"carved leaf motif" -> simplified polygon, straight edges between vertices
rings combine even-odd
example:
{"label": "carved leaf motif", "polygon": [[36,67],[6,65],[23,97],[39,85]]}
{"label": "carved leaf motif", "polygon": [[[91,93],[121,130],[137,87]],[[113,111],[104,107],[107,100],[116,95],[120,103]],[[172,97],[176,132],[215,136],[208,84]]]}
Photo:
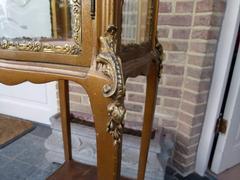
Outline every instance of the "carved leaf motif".
{"label": "carved leaf motif", "polygon": [[100,38],[102,46],[101,47],[101,52],[97,58],[97,70],[100,71],[111,80],[112,83],[104,85],[103,89],[103,93],[105,97],[111,98],[115,101],[107,106],[109,121],[107,125],[107,130],[112,136],[114,140],[114,144],[120,143],[124,125],[123,122],[124,116],[126,111],[124,105],[125,89],[122,70],[121,61],[119,57],[118,58],[115,52],[116,48],[116,36],[117,28],[111,25],[107,30],[105,36]]}

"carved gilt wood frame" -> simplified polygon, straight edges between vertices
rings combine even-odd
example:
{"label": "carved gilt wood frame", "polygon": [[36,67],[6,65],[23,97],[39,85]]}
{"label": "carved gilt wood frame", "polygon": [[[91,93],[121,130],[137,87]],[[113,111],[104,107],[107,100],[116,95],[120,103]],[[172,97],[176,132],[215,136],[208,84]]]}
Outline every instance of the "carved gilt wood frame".
{"label": "carved gilt wood frame", "polygon": [[[65,43],[64,45],[60,45],[56,44],[43,42],[36,40],[28,38],[25,40],[14,40],[4,39],[0,40],[0,49],[1,57],[5,59],[17,60],[30,61],[44,62],[60,64],[75,65],[86,66],[90,67],[91,63],[91,59],[93,50],[93,23],[90,14],[92,7],[91,2],[84,0],[72,0],[73,4],[72,9],[74,22],[73,31],[73,44]],[[84,36],[81,35],[84,34]]]}
{"label": "carved gilt wood frame", "polygon": [[81,0],[73,0],[73,6],[72,8],[74,20],[73,34],[74,44],[72,45],[67,43],[63,45],[59,45],[51,44],[32,39],[27,38],[31,40],[19,40],[13,41],[15,40],[2,39],[0,42],[0,47],[1,49],[5,49],[21,51],[45,52],[50,53],[55,53],[73,55],[79,55],[81,51],[81,13],[82,9],[81,4]]}

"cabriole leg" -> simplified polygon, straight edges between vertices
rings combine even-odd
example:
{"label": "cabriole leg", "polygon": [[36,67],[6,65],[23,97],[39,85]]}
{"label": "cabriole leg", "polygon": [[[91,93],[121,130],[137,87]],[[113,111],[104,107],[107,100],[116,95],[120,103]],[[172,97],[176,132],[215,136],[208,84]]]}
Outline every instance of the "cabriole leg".
{"label": "cabriole leg", "polygon": [[[94,80],[91,86],[92,92],[88,93],[90,100],[94,119],[95,123],[97,147],[97,164],[98,176],[98,180],[120,180],[121,160],[121,150],[122,142],[121,125],[119,125],[119,138],[117,143],[112,135],[107,131],[109,123],[111,116],[111,109],[115,102],[111,98],[107,98],[103,96],[103,92],[102,90],[103,84],[97,82],[101,81],[99,79],[98,81]],[[117,129],[116,130],[117,133]]]}

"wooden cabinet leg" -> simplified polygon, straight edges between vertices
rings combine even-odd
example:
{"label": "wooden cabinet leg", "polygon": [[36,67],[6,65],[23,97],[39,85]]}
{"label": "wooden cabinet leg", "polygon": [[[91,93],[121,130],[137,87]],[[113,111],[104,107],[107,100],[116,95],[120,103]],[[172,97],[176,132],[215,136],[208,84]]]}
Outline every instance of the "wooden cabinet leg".
{"label": "wooden cabinet leg", "polygon": [[59,85],[58,83],[59,89],[60,108],[61,119],[62,131],[63,138],[64,150],[65,161],[69,161],[72,160],[72,156],[71,139],[71,133],[70,120],[70,116],[69,97],[69,85],[67,80],[59,80]]}
{"label": "wooden cabinet leg", "polygon": [[92,83],[91,88],[93,92],[88,92],[91,104],[93,114],[95,123],[96,134],[97,156],[97,162],[98,180],[119,180],[120,178],[121,164],[121,148],[122,144],[121,139],[122,139],[122,135],[120,133],[120,142],[115,144],[114,142],[115,142],[113,137],[107,130],[109,119],[109,106],[115,102],[110,98],[107,98],[103,96],[103,94],[102,89],[103,85],[98,86],[96,81],[95,80],[96,83]]}
{"label": "wooden cabinet leg", "polygon": [[159,66],[155,63],[153,62],[150,67],[149,72],[147,76],[147,85],[146,96],[145,105],[144,118],[142,134],[141,143],[138,172],[138,180],[144,180],[148,155],[149,148],[151,137],[152,126],[154,117],[155,105],[156,98],[157,94],[158,82],[158,78]]}

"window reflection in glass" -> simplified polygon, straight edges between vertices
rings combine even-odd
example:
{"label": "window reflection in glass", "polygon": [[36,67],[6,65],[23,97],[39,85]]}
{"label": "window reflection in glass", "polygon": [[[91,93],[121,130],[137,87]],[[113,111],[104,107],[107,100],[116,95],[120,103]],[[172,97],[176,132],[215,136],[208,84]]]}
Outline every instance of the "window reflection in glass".
{"label": "window reflection in glass", "polygon": [[7,39],[20,40],[31,39],[45,41],[60,41],[58,40],[72,41],[74,34],[74,30],[75,20],[73,12],[73,7],[74,3],[73,0],[0,0],[0,39]]}
{"label": "window reflection in glass", "polygon": [[152,0],[124,0],[123,9],[122,33],[122,44],[141,44],[141,43],[149,41],[150,35],[150,27],[152,19]]}

